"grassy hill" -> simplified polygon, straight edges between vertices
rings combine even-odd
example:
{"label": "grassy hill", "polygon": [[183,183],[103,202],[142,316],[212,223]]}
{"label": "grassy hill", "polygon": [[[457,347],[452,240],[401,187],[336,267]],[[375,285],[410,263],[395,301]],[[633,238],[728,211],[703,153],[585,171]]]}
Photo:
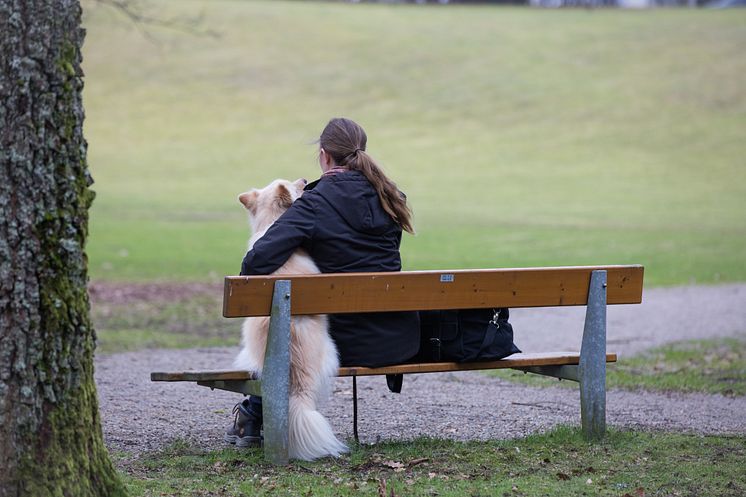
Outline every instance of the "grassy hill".
{"label": "grassy hill", "polygon": [[369,132],[369,150],[408,195],[415,212],[418,236],[405,238],[401,252],[407,269],[632,263],[645,263],[647,283],[659,285],[746,279],[746,11],[657,10],[640,12],[609,10],[539,10],[482,6],[426,6],[268,1],[167,1],[144,3],[147,14],[167,18],[202,15],[201,27],[219,32],[217,39],[159,27],[136,26],[107,6],[84,1],[88,34],[84,52],[86,123],[90,163],[98,195],[92,211],[89,253],[92,278],[103,280],[213,280],[238,271],[249,232],[237,194],[278,177],[314,179],[318,174],[314,141],[330,116],[350,116]]}

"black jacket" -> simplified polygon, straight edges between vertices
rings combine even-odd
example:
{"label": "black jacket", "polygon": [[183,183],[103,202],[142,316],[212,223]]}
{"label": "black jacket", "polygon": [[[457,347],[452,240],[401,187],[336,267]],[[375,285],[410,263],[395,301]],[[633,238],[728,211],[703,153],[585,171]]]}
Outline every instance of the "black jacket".
{"label": "black jacket", "polygon": [[[241,270],[242,275],[270,274],[284,264],[297,247],[305,248],[322,273],[400,271],[401,267],[399,248],[402,230],[382,208],[376,191],[363,175],[355,170],[324,177],[308,185],[303,195],[274,223],[245,256]],[[372,367],[403,362],[415,355],[419,347],[419,320],[416,312],[338,314],[330,316],[330,331],[339,351],[341,364]]]}

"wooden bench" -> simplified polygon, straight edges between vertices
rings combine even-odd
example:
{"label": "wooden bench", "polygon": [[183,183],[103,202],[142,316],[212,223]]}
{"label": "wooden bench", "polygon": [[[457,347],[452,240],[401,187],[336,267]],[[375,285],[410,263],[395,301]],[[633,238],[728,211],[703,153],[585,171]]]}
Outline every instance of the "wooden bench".
{"label": "wooden bench", "polygon": [[[587,305],[580,353],[571,352],[515,354],[500,361],[468,363],[437,363],[403,364],[377,368],[357,367],[341,367],[337,375],[353,377],[354,434],[357,439],[357,376],[459,371],[509,368],[575,381],[580,385],[581,427],[589,439],[598,439],[605,433],[606,363],[616,361],[616,354],[606,352],[606,304],[633,304],[642,302],[643,267],[638,265],[625,266],[571,267],[404,272],[392,273],[356,273],[291,276],[231,276],[225,278],[223,308],[223,316],[231,318],[240,317],[271,316],[269,333],[262,379],[247,371],[206,371],[152,372],[151,381],[188,381],[212,388],[263,396],[265,458],[276,464],[285,464],[288,460],[289,345],[291,315],[444,309],[545,307]],[[532,331],[519,329],[518,336]]]}

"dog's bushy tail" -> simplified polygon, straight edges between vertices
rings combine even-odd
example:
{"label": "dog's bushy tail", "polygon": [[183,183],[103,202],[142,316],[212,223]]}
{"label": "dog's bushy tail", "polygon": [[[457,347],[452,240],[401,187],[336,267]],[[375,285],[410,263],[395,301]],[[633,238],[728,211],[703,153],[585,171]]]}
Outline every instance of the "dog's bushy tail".
{"label": "dog's bushy tail", "polygon": [[331,392],[339,363],[336,348],[327,331],[326,316],[300,316],[294,319],[291,346],[291,389],[289,403],[289,449],[290,457],[298,459],[311,460],[327,456],[337,457],[348,450],[346,446],[336,438],[329,422],[318,410],[317,406],[325,401]]}
{"label": "dog's bushy tail", "polygon": [[289,401],[289,457],[308,461],[327,456],[337,457],[348,451],[347,446],[336,438],[329,422],[316,409],[314,400],[305,395],[291,394]]}

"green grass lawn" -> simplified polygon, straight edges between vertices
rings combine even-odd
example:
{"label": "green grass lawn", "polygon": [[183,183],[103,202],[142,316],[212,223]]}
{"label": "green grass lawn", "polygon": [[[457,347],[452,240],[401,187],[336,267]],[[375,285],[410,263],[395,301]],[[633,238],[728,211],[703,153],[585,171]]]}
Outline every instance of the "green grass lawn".
{"label": "green grass lawn", "polygon": [[97,353],[112,353],[157,348],[187,348],[221,346],[237,346],[240,340],[241,320],[222,318],[220,289],[216,287],[212,293],[200,292],[193,294],[187,294],[183,291],[177,295],[179,289],[175,288],[169,291],[164,290],[162,296],[154,295],[137,298],[118,299],[114,302],[94,298],[91,307],[91,316],[97,332]]}
{"label": "green grass lawn", "polygon": [[578,429],[560,428],[547,433],[514,440],[463,443],[430,439],[353,446],[351,454],[336,460],[326,459],[311,463],[293,462],[287,467],[273,467],[264,463],[260,449],[228,449],[210,452],[195,450],[186,443],[176,444],[161,453],[145,455],[132,462],[118,457],[118,465],[131,496],[175,496],[188,495],[211,496],[391,496],[532,496],[575,497],[581,495],[625,497],[660,496],[738,496],[746,492],[743,469],[746,453],[743,437],[720,437],[611,430],[603,443],[591,444],[584,441]]}
{"label": "green grass lawn", "polygon": [[268,1],[144,1],[146,13],[165,17],[203,15],[203,26],[220,32],[218,39],[158,28],[136,27],[105,5],[85,0],[87,39],[84,49],[86,133],[97,198],[92,210],[88,251],[94,280],[213,280],[238,272],[249,231],[236,194],[279,177],[313,179],[318,173],[313,141],[329,117],[343,115],[358,120],[369,132],[369,150],[408,195],[416,214],[417,237],[405,237],[402,250],[406,269],[633,263],[645,264],[648,285],[746,280],[746,57],[746,11],[657,10],[641,12],[364,4]]}
{"label": "green grass lawn", "polygon": [[640,355],[622,361],[617,365],[610,366],[611,373],[608,379],[608,386],[612,388],[647,389],[666,391],[701,392],[716,393],[728,396],[746,395],[746,343],[742,337],[713,340],[706,340],[674,343],[647,351]]}

